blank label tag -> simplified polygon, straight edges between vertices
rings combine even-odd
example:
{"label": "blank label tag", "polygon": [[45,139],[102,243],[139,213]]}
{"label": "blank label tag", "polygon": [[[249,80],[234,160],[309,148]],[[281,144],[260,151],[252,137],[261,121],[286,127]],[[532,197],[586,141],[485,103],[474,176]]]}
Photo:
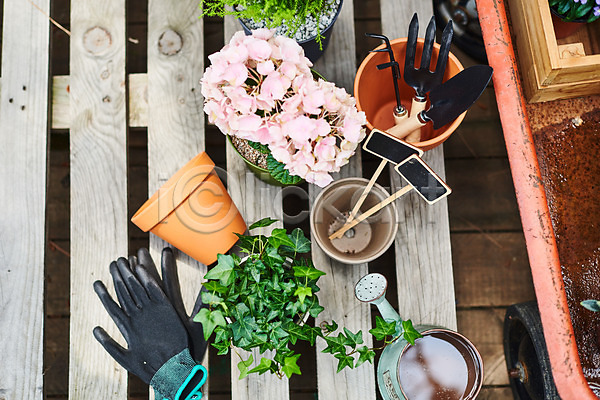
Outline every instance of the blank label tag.
{"label": "blank label tag", "polygon": [[373,129],[370,135],[365,142],[363,146],[363,149],[384,159],[394,164],[398,164],[402,162],[412,155],[422,156],[424,154],[422,150],[403,141],[385,133],[377,129]]}
{"label": "blank label tag", "polygon": [[396,171],[430,204],[433,204],[451,193],[450,187],[438,176],[434,173],[428,165],[417,156],[413,155],[403,162],[395,167]]}

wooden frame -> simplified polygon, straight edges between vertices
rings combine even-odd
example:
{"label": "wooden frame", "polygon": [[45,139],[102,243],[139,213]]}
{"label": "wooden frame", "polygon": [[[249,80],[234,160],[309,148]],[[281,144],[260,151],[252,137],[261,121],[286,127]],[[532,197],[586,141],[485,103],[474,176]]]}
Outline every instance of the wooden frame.
{"label": "wooden frame", "polygon": [[509,0],[513,30],[513,35],[516,39],[523,84],[526,99],[530,102],[538,102],[569,98],[600,93],[600,46],[598,42],[600,35],[600,21],[589,24],[577,33],[562,40],[557,40],[554,30],[551,13],[547,0]]}

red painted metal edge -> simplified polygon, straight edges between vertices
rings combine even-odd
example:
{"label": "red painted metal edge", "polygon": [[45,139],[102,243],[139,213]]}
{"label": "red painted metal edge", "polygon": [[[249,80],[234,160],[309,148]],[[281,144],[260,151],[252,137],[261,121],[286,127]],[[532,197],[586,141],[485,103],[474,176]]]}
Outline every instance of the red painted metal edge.
{"label": "red painted metal edge", "polygon": [[530,127],[520,84],[517,66],[503,0],[476,0],[477,7],[489,63],[494,69],[493,81],[518,203],[519,207],[536,294],[555,384],[562,399],[584,399],[597,400],[584,378],[578,355],[569,313],[557,248]]}

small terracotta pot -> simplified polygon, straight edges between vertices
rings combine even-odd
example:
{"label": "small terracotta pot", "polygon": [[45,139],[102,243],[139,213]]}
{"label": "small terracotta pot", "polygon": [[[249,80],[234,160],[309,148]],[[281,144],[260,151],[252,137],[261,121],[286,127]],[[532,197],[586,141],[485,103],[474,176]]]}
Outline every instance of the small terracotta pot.
{"label": "small terracotta pot", "polygon": [[[335,239],[335,243],[329,239],[329,235],[343,225],[343,221],[336,225],[335,218],[344,213],[349,213],[368,183],[368,179],[352,177],[336,181],[327,186],[316,198],[310,213],[310,225],[312,237],[329,257],[347,264],[356,264],[368,262],[377,258],[386,251],[393,242],[398,229],[396,208],[394,203],[387,206],[353,228],[353,237],[344,236],[340,239]],[[375,184],[359,210],[364,212],[388,197],[389,193],[379,185]]]}
{"label": "small terracotta pot", "polygon": [[215,164],[206,153],[202,152],[191,160],[165,183],[132,217],[132,222],[145,232],[150,231],[198,261],[206,265],[210,264],[217,260],[217,254],[224,254],[239,240],[234,233],[243,234],[246,230],[246,224],[215,171]]}
{"label": "small terracotta pot", "polygon": [[[367,119],[367,127],[371,129],[376,128],[384,131],[394,126],[393,112],[396,102],[392,77],[390,69],[378,70],[377,65],[389,62],[389,57],[387,53],[370,53],[363,61],[358,70],[354,83],[354,94],[356,98],[358,110],[364,111]],[[422,128],[422,141],[412,144],[426,151],[436,147],[445,141],[460,124],[464,118],[466,111],[452,122],[434,131],[431,123]],[[390,41],[394,54],[395,60],[399,63],[402,76],[403,73],[407,38],[400,38]],[[447,80],[464,69],[461,62],[450,52],[443,81]],[[414,89],[406,84],[403,79],[399,79],[399,85],[402,104],[409,110],[415,93]],[[419,66],[424,40],[420,37],[417,43],[416,60],[415,65]],[[436,43],[433,50],[431,68],[435,68],[440,45]],[[376,49],[384,48],[383,44]],[[429,100],[425,108],[429,108]]]}

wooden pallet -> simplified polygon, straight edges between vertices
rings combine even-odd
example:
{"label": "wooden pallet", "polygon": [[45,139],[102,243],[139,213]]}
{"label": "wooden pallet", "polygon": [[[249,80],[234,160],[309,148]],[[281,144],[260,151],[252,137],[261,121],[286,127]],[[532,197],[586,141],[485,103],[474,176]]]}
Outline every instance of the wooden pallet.
{"label": "wooden pallet", "polygon": [[[150,1],[148,7],[148,74],[126,75],[125,0],[71,2],[70,76],[48,76],[49,48],[49,0],[35,2],[39,8],[27,3],[4,2],[4,12],[0,115],[0,130],[3,134],[0,209],[11,211],[3,219],[0,254],[0,328],[3,332],[0,398],[13,399],[43,398],[43,311],[47,141],[48,127],[70,129],[71,199],[71,254],[69,398],[127,399],[127,375],[90,335],[94,326],[101,325],[118,338],[117,330],[93,292],[92,284],[97,278],[109,283],[108,264],[116,257],[127,254],[127,186],[127,127],[148,127],[148,194],[152,193],[174,172],[205,147],[204,118],[198,80],[204,71],[203,29],[196,0]],[[418,323],[431,323],[456,328],[447,204],[445,200],[430,208],[414,197],[398,201],[401,224],[395,247],[396,257],[397,294],[401,314]],[[322,318],[334,318],[351,329],[369,331],[372,310],[353,299],[353,284],[370,269],[368,265],[348,266],[330,261],[315,244],[313,262],[329,274],[322,281],[321,301],[328,311]],[[268,216],[282,218],[281,190],[257,180],[228,146],[227,169],[230,193],[247,221]],[[346,0],[326,54],[316,67],[330,80],[350,90],[356,69],[353,1]],[[335,358],[317,351],[317,382],[320,398],[375,398],[374,366],[370,365],[335,375]],[[238,381],[237,360],[232,360],[231,386],[233,399],[266,398],[289,398],[289,382],[262,375]],[[424,21],[433,13],[429,2],[381,0],[383,32],[391,37],[404,37],[412,13],[417,10]],[[206,267],[179,253],[180,271],[185,299],[191,306]],[[426,160],[439,174],[443,175],[443,152],[441,147],[428,153]],[[361,165],[359,153],[339,176],[361,175]],[[155,258],[165,243],[151,236],[150,249]],[[229,38],[238,27],[235,21],[225,20],[225,38]],[[391,172],[394,187],[401,186],[396,173]],[[318,192],[313,186],[309,198],[314,199]]]}

